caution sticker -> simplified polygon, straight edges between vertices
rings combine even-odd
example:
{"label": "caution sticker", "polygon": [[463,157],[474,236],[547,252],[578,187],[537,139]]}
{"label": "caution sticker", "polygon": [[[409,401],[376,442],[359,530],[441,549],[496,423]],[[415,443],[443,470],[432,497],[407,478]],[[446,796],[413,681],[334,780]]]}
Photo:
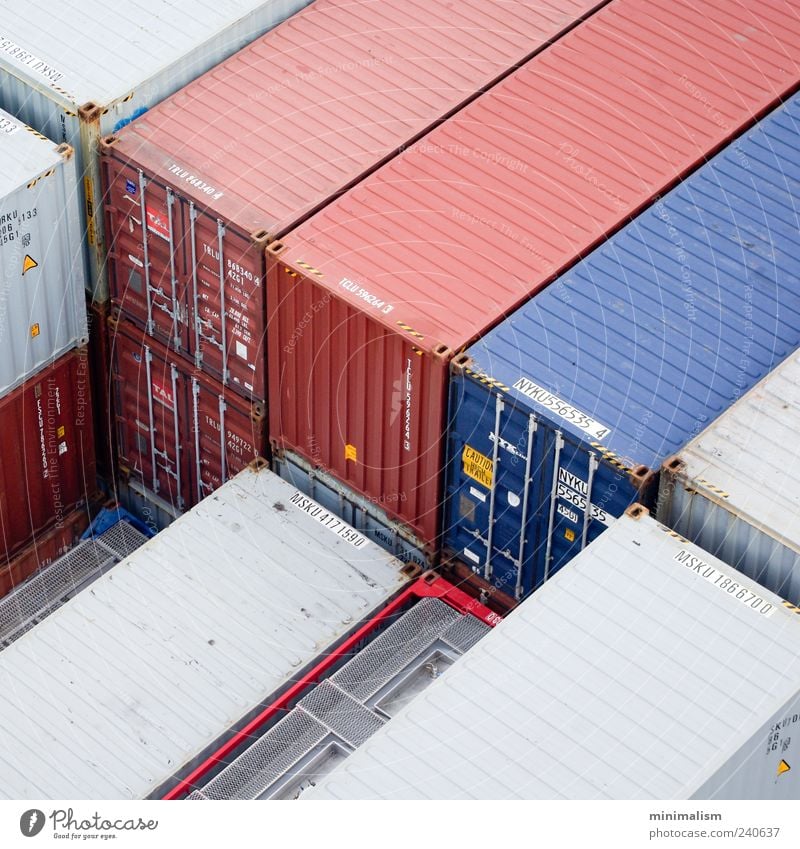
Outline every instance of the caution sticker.
{"label": "caution sticker", "polygon": [[93,183],[90,176],[84,176],[84,190],[86,214],[87,238],[90,246],[96,245],[96,235],[94,217],[94,196]]}
{"label": "caution sticker", "polygon": [[345,444],[345,460],[350,461],[357,462],[357,449],[355,445],[349,444]]}
{"label": "caution sticker", "polygon": [[493,463],[491,459],[475,449],[468,445],[465,445],[462,453],[462,465],[464,473],[485,487],[491,489],[493,482]]}
{"label": "caution sticker", "polygon": [[777,773],[779,776],[784,774],[791,769],[790,765],[783,759],[782,759],[779,764],[777,769]]}
{"label": "caution sticker", "polygon": [[28,271],[38,267],[38,262],[29,255],[25,254],[23,261],[22,273],[23,277]]}

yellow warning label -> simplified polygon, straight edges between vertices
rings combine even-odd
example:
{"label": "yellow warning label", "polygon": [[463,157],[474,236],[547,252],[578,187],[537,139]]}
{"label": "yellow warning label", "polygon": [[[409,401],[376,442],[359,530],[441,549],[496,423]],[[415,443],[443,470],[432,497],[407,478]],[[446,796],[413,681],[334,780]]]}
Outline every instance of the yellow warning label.
{"label": "yellow warning label", "polygon": [[468,445],[465,445],[462,453],[462,465],[464,473],[482,485],[487,488],[491,488],[493,481],[493,463],[491,459]]}
{"label": "yellow warning label", "polygon": [[57,437],[59,438],[63,438],[65,434],[65,429],[64,425],[62,425],[57,428]]}
{"label": "yellow warning label", "polygon": [[565,531],[565,538],[570,542],[574,542],[576,535],[573,529],[567,528]]}
{"label": "yellow warning label", "polygon": [[34,268],[38,267],[38,262],[34,260],[31,256],[26,254],[24,258],[23,263],[22,275]]}
{"label": "yellow warning label", "polygon": [[777,771],[777,775],[781,775],[787,772],[791,769],[790,765],[784,760],[781,760],[778,766]]}
{"label": "yellow warning label", "polygon": [[31,326],[30,331],[31,338],[37,337],[40,333],[40,324],[36,323]]}
{"label": "yellow warning label", "polygon": [[351,444],[345,444],[345,461],[351,460],[357,463],[357,450],[355,446]]}
{"label": "yellow warning label", "polygon": [[94,246],[96,241],[95,234],[94,213],[93,190],[93,184],[90,176],[85,176],[84,179],[87,226],[87,237],[90,246]]}

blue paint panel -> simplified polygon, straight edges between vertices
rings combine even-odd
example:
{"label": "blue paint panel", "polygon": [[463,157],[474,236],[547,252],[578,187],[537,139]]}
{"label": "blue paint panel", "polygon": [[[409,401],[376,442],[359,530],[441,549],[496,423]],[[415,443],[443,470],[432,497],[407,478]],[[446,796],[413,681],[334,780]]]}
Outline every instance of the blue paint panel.
{"label": "blue paint panel", "polygon": [[[530,592],[565,563],[598,534],[634,500],[650,505],[659,466],[800,345],[800,94],[739,139],[468,350],[468,369],[455,368],[451,388],[444,546],[505,592]],[[462,453],[465,443],[494,461],[494,491],[463,473]],[[515,388],[515,384],[556,397],[546,404]],[[525,486],[529,427],[533,428],[529,483]],[[591,501],[595,509],[587,516],[585,493],[592,474]],[[497,397],[503,402],[495,452]],[[524,513],[525,540],[520,559],[520,534]],[[556,467],[556,440],[564,441]],[[588,432],[574,423],[583,414]],[[560,471],[553,490],[553,472]]]}

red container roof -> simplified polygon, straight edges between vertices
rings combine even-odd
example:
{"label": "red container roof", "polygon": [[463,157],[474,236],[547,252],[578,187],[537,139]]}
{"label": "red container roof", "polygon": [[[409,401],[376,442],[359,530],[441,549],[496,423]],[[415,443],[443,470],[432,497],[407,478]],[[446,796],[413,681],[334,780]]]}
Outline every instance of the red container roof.
{"label": "red container roof", "polygon": [[600,0],[457,0],[319,0],[121,130],[114,154],[171,184],[247,232],[264,229],[278,235],[472,97],[477,90],[485,88],[600,4]]}
{"label": "red container roof", "polygon": [[439,343],[460,350],[530,296],[625,221],[797,86],[800,75],[800,1],[772,0],[615,0],[501,83],[288,235],[280,261],[303,273],[310,265],[317,281],[394,329],[410,329],[418,347],[430,351]]}

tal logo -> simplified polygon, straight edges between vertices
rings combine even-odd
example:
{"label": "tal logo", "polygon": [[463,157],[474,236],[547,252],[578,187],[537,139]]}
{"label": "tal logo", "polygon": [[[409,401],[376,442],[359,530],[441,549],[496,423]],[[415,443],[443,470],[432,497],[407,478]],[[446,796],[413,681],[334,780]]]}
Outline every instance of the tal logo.
{"label": "tal logo", "polygon": [[43,829],[45,822],[45,815],[40,809],[31,809],[24,812],[20,819],[20,828],[21,832],[24,836],[31,837],[38,835]]}

